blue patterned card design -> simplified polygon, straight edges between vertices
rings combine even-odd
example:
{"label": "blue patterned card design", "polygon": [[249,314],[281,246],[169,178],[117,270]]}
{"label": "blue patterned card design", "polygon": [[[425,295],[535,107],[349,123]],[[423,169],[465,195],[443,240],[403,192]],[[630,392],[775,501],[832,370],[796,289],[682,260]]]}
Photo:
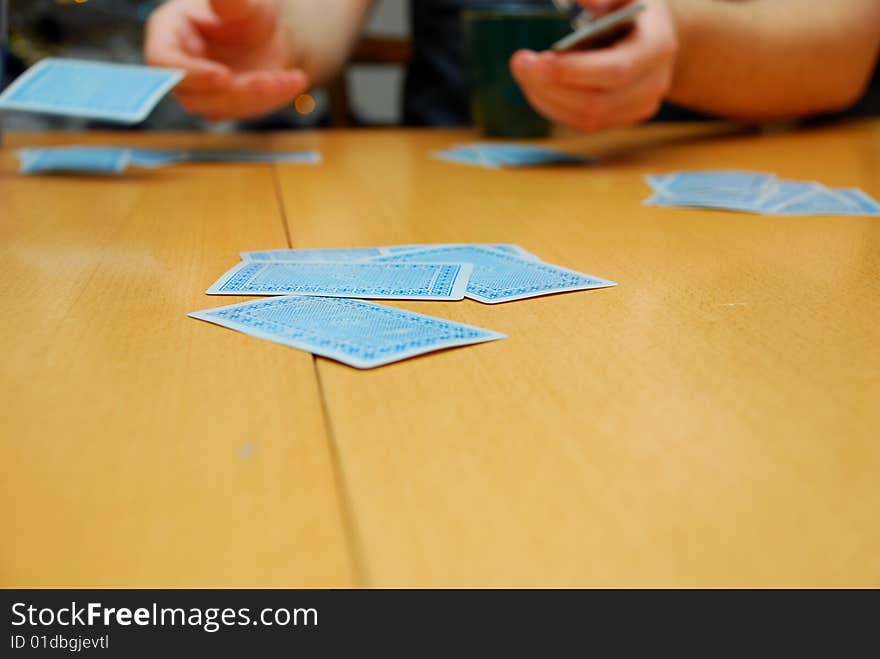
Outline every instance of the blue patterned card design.
{"label": "blue patterned card design", "polygon": [[67,59],[48,58],[39,62],[14,81],[0,97],[0,108],[5,109],[83,117],[133,124],[143,120],[163,96],[183,78],[184,71],[143,66]]}
{"label": "blue patterned card design", "polygon": [[257,262],[245,261],[232,268],[207,290],[207,294],[224,295],[309,295],[339,297],[454,301],[462,299],[473,267],[465,263],[288,262]]}
{"label": "blue patterned card design", "polygon": [[482,243],[444,243],[436,244],[409,244],[389,246],[385,246],[380,248],[385,254],[390,255],[427,249],[432,249],[442,247],[482,247],[533,260],[541,260],[537,256],[527,251],[518,245],[514,244]]}
{"label": "blue patterned card design", "polygon": [[504,334],[430,316],[358,300],[307,296],[289,296],[249,302],[190,313],[190,317],[206,321],[264,339],[330,358],[360,369],[372,368],[430,352],[506,338]]}
{"label": "blue patterned card design", "polygon": [[856,188],[837,188],[833,191],[847,202],[857,209],[858,214],[875,216],[880,214],[880,203],[863,191]]}
{"label": "blue patterned card design", "polygon": [[860,191],[856,190],[838,190],[821,187],[794,199],[774,209],[774,214],[785,215],[877,215],[880,209],[872,199]]}
{"label": "blue patterned card design", "polygon": [[131,165],[150,168],[162,167],[182,162],[185,160],[185,152],[174,150],[136,148],[131,148]]}
{"label": "blue patterned card design", "polygon": [[386,254],[382,247],[366,247],[364,248],[315,248],[281,249],[241,252],[240,256],[243,261],[256,261],[260,262],[275,261],[364,261]]}
{"label": "blue patterned card design", "polygon": [[778,179],[772,174],[751,171],[719,170],[715,171],[680,172],[664,175],[648,175],[643,177],[655,193],[643,203],[649,206],[711,208],[776,215],[880,215],[880,204],[862,191],[854,188],[828,188],[820,183]]}
{"label": "blue patterned card design", "polygon": [[802,197],[806,196],[816,190],[820,190],[825,188],[821,184],[813,182],[785,181],[780,181],[758,200],[758,205],[760,212],[768,214],[774,214],[780,208]]}
{"label": "blue patterned card design", "polygon": [[761,207],[761,200],[769,194],[777,182],[773,175],[758,172],[731,170],[696,172],[679,172],[663,176],[646,176],[645,179],[656,193],[644,205],[711,208],[757,212]]}
{"label": "blue patterned card design", "polygon": [[453,148],[434,152],[435,157],[445,160],[490,168],[588,164],[594,162],[592,158],[547,147],[527,144],[491,142],[460,145]]}
{"label": "blue patterned card design", "polygon": [[56,172],[65,172],[97,174],[120,174],[127,168],[131,160],[132,155],[129,149],[114,147],[73,147],[37,148],[20,149],[16,152],[20,162],[19,172],[25,174]]}
{"label": "blue patterned card design", "polygon": [[442,246],[378,258],[379,262],[447,262],[451,261],[472,263],[474,267],[466,292],[466,297],[485,303],[492,304],[569,291],[584,290],[617,286],[614,282],[539,261],[522,258],[492,249],[471,246],[461,247],[446,247]]}
{"label": "blue patterned card design", "polygon": [[537,256],[514,244],[478,243],[451,243],[447,244],[409,244],[369,247],[335,248],[307,248],[277,249],[241,252],[241,259],[245,261],[368,261],[378,257],[438,247],[455,247],[476,246],[483,247],[534,260],[540,260]]}
{"label": "blue patterned card design", "polygon": [[457,149],[442,150],[434,151],[432,155],[439,160],[461,164],[478,166],[489,169],[499,169],[500,165],[492,161],[475,150]]}
{"label": "blue patterned card design", "polygon": [[776,178],[773,174],[744,170],[709,170],[711,171],[677,172],[661,177],[652,177],[648,180],[660,181],[664,192],[675,195],[689,192],[727,190],[748,191],[756,193],[766,190],[767,186],[775,182]]}
{"label": "blue patterned card design", "polygon": [[24,174],[54,172],[122,173],[128,166],[155,168],[186,162],[296,163],[316,163],[321,161],[320,153],[313,151],[291,152],[244,152],[205,150],[150,149],[133,147],[71,146],[30,148],[19,150],[20,172]]}

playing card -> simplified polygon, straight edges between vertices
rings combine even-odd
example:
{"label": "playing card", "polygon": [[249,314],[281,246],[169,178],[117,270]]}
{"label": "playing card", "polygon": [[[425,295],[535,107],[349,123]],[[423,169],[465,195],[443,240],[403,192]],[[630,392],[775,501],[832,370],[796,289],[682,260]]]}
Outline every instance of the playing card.
{"label": "playing card", "polygon": [[645,8],[641,3],[634,3],[594,20],[588,21],[573,32],[552,45],[551,50],[559,52],[563,52],[604,48],[612,45],[631,31],[634,25],[634,17]]}
{"label": "playing card", "polygon": [[114,147],[93,147],[72,146],[68,147],[38,148],[21,149],[16,152],[20,163],[19,172],[25,174],[56,172],[76,172],[94,174],[119,174],[128,167],[132,154],[129,149]]}
{"label": "playing card", "polygon": [[461,145],[449,150],[438,152],[442,158],[491,168],[504,167],[522,167],[585,164],[593,162],[591,158],[547,147],[526,144],[493,142],[486,142]]}
{"label": "playing card", "polygon": [[155,168],[185,162],[252,162],[315,163],[320,162],[320,153],[311,151],[278,152],[193,150],[153,149],[129,147],[74,146],[70,147],[46,147],[25,149],[18,151],[21,162],[20,173],[65,172],[120,173],[130,165],[151,168]]}
{"label": "playing card", "polygon": [[504,334],[430,316],[359,300],[304,296],[289,296],[249,302],[190,313],[191,317],[216,324],[267,340],[310,352],[362,369],[371,368],[434,351],[506,338]]}
{"label": "playing card", "polygon": [[67,59],[46,58],[34,65],[12,83],[0,97],[0,109],[6,109],[84,117],[132,124],[142,121],[164,95],[183,78],[183,71],[143,66]]}
{"label": "playing card", "polygon": [[850,192],[842,194],[837,190],[820,187],[775,208],[773,212],[779,215],[868,215],[877,214],[878,209],[873,208]]}
{"label": "playing card", "polygon": [[382,247],[364,247],[362,248],[313,248],[281,249],[241,252],[240,256],[243,261],[257,261],[261,262],[274,261],[365,261],[387,254]]}
{"label": "playing card", "polygon": [[820,183],[812,182],[804,182],[783,180],[778,182],[769,188],[763,197],[758,200],[758,207],[761,213],[772,214],[776,213],[779,208],[811,193],[816,190],[826,189]]}
{"label": "playing card", "polygon": [[711,171],[677,172],[667,175],[661,179],[664,193],[676,196],[705,191],[712,192],[720,190],[732,190],[757,194],[766,190],[769,185],[776,181],[776,177],[767,173],[739,170],[713,170]]}
{"label": "playing card", "polygon": [[386,246],[379,248],[383,253],[389,254],[396,254],[406,252],[410,252],[424,249],[442,247],[463,247],[472,246],[483,247],[503,252],[524,258],[540,261],[539,257],[514,244],[480,243],[435,243],[433,244],[408,244],[402,245]]}
{"label": "playing card", "polygon": [[466,263],[394,263],[332,262],[262,262],[244,261],[227,272],[205,292],[216,295],[282,295],[291,294],[363,298],[434,300],[462,300],[473,267]]}
{"label": "playing card", "polygon": [[833,191],[859,210],[859,214],[866,215],[880,215],[880,204],[874,199],[861,190],[854,188],[835,188]]}
{"label": "playing card", "polygon": [[501,166],[483,156],[480,152],[473,150],[460,150],[451,149],[447,150],[441,150],[433,152],[434,157],[440,160],[462,164],[478,166],[490,169],[497,169]]}
{"label": "playing card", "polygon": [[658,192],[644,202],[645,206],[654,206],[700,208],[731,210],[746,212],[758,212],[760,208],[761,192],[756,196],[755,192],[731,190],[727,190],[691,192],[683,195],[674,195],[664,192]]}
{"label": "playing card", "polygon": [[175,150],[135,148],[131,148],[131,164],[137,166],[151,168],[161,167],[185,161],[185,154],[181,151]]}
{"label": "playing card", "polygon": [[617,286],[614,282],[546,263],[516,256],[488,248],[475,246],[447,247],[442,246],[382,257],[376,260],[380,262],[464,262],[473,264],[473,269],[465,296],[484,303],[494,304],[561,292]]}

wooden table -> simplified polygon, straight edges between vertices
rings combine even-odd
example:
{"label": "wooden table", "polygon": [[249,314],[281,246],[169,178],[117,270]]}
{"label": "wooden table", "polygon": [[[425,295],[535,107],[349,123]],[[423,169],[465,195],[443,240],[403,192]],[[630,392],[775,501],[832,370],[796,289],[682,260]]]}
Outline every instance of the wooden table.
{"label": "wooden table", "polygon": [[[432,160],[430,150],[476,138],[469,132],[379,130],[254,136],[110,134],[9,136],[0,164],[0,332],[5,350],[0,378],[0,530],[0,586],[880,586],[880,218],[782,217],[645,207],[642,174],[692,168],[748,168],[880,193],[880,123],[867,122],[764,136],[721,125],[659,126],[557,140],[568,148],[601,156],[597,167],[488,172]],[[503,304],[402,302],[395,305],[505,332],[508,340],[435,354],[366,372],[187,318],[187,312],[238,301],[206,297],[202,292],[247,249],[470,241],[518,243],[546,260],[618,281],[620,287]],[[137,171],[118,178],[17,176],[12,149],[23,145],[85,143],[322,150],[323,165],[198,164]]]}

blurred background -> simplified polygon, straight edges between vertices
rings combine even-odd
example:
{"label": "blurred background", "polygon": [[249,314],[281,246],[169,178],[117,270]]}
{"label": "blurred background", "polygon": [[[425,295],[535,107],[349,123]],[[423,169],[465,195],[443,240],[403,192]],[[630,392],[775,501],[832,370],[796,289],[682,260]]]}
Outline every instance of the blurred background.
{"label": "blurred background", "polygon": [[[404,61],[408,56],[410,24],[407,0],[379,0],[371,15],[365,34],[343,76],[327,88],[311,92],[317,102],[314,111],[304,116],[292,107],[256,121],[209,124],[183,113],[171,96],[165,98],[145,122],[132,129],[139,130],[177,130],[198,128],[212,131],[284,129],[332,125],[385,125],[398,123],[400,119]],[[4,85],[42,58],[51,56],[133,63],[143,63],[142,49],[145,23],[151,11],[161,4],[160,0],[9,0],[9,50]],[[100,122],[10,112],[4,119],[4,129],[10,131],[101,128]]]}

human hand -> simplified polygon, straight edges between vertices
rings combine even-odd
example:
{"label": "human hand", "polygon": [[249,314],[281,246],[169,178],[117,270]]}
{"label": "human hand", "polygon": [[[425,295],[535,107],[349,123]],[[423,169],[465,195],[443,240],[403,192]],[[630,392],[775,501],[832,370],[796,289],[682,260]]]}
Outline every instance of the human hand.
{"label": "human hand", "polygon": [[278,0],[170,0],[153,12],[148,21],[145,42],[145,58],[149,65],[183,69],[186,73],[184,80],[176,87],[174,94],[187,111],[210,120],[247,118],[269,113],[289,103],[308,88],[308,78],[301,70],[288,68],[291,57],[291,45],[286,31],[281,23]]}
{"label": "human hand", "polygon": [[[511,58],[512,73],[533,107],[552,120],[577,129],[591,131],[637,123],[656,114],[671,84],[678,44],[674,21],[665,0],[643,0],[646,9],[636,17],[634,29],[620,41],[609,47],[597,50],[566,53],[519,51]],[[615,0],[578,0],[581,4],[601,15],[628,3]]]}

